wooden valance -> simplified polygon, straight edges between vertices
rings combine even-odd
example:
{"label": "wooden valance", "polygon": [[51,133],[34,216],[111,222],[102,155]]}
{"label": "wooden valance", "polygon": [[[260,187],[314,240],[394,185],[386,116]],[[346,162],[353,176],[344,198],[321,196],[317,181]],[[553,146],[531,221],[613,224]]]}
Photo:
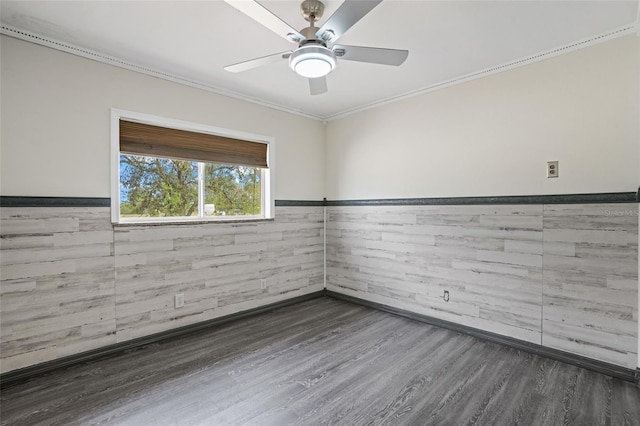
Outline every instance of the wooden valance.
{"label": "wooden valance", "polygon": [[237,139],[216,135],[176,129],[120,120],[120,152],[128,154],[179,159],[193,161],[240,165],[264,168],[268,168],[267,157],[268,144]]}

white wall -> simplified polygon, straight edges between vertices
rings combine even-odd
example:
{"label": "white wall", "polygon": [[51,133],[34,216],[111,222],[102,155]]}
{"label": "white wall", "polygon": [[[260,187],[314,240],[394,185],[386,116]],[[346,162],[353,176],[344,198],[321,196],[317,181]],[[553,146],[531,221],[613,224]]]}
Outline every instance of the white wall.
{"label": "white wall", "polygon": [[[640,182],[640,170],[638,166],[640,129],[639,125],[640,38],[631,35],[512,70],[351,115],[327,124],[326,179],[327,198],[331,200],[382,198],[555,194],[636,191]],[[560,178],[546,179],[546,161],[560,160]]]}
{"label": "white wall", "polygon": [[21,196],[55,196],[110,197],[109,142],[110,108],[114,107],[133,111],[269,136],[276,138],[276,199],[317,200],[324,196],[324,127],[320,122],[122,69],[8,37],[1,36],[1,51],[1,194]]}

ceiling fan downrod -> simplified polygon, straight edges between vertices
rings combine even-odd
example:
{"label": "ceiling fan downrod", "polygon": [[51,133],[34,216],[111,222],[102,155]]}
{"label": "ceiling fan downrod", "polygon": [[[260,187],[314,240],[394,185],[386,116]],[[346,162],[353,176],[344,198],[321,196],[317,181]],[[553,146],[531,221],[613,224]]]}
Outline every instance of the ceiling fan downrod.
{"label": "ceiling fan downrod", "polygon": [[325,41],[318,38],[316,34],[318,28],[315,27],[315,22],[322,18],[325,8],[324,4],[319,0],[304,0],[300,6],[301,13],[305,20],[310,23],[309,27],[300,30],[300,33],[307,39],[300,42],[298,46],[302,46],[306,44],[318,44],[326,47]]}

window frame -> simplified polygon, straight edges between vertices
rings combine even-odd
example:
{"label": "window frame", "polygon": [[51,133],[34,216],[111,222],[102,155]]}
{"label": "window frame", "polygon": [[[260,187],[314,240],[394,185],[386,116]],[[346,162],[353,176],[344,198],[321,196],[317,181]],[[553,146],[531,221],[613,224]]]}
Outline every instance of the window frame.
{"label": "window frame", "polygon": [[[275,210],[275,189],[273,175],[275,161],[274,157],[275,139],[271,137],[244,132],[191,122],[162,117],[114,108],[111,108],[111,168],[111,222],[115,224],[155,224],[164,223],[168,224],[202,222],[235,222],[265,220],[270,220],[274,218]],[[260,216],[218,216],[212,217],[204,215],[202,202],[204,198],[203,184],[202,179],[198,180],[199,191],[198,202],[198,217],[163,217],[121,218],[120,212],[120,119],[146,124],[181,130],[214,135],[266,144],[267,148],[267,160],[268,168],[261,169],[262,203],[262,212]],[[200,171],[201,165],[209,162],[196,162]],[[199,177],[203,176],[199,172]]]}

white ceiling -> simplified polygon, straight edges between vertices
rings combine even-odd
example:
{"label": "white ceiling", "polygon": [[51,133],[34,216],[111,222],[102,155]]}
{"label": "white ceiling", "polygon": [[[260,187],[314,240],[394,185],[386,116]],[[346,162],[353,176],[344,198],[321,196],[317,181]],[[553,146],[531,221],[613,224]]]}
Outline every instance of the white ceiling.
{"label": "white ceiling", "polygon": [[[222,92],[274,105],[290,110],[325,119],[374,104],[421,91],[506,64],[510,64],[583,41],[596,41],[634,31],[638,18],[638,1],[427,1],[385,0],[340,38],[340,44],[406,49],[410,51],[407,61],[399,67],[342,61],[328,77],[329,93],[311,97],[307,81],[289,69],[287,61],[236,74],[225,71],[223,66],[274,53],[290,50],[296,47],[220,0],[209,1],[2,1],[0,6],[3,33],[15,35],[17,30],[102,54]],[[262,4],[296,29],[307,26],[299,11],[299,1],[266,1]],[[326,12],[318,27],[341,5],[341,0],[325,1]]]}

